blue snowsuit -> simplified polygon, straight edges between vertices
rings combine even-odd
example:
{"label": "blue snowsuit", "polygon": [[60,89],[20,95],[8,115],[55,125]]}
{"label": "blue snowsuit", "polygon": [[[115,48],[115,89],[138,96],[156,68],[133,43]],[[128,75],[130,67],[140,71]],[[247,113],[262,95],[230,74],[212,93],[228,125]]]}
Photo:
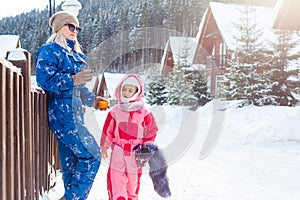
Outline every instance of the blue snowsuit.
{"label": "blue snowsuit", "polygon": [[[83,84],[74,87],[72,76],[87,67],[86,63],[87,57],[81,53],[77,53],[73,50],[65,49],[53,41],[44,45],[38,50],[36,60],[36,76],[38,85],[45,91],[48,97],[48,117],[50,128],[57,139],[65,191],[65,198],[68,200],[86,200],[101,162],[101,154],[99,146],[84,124],[84,118],[82,110],[82,105],[92,106],[96,96],[88,90]],[[68,46],[73,49],[75,42],[67,39]]]}

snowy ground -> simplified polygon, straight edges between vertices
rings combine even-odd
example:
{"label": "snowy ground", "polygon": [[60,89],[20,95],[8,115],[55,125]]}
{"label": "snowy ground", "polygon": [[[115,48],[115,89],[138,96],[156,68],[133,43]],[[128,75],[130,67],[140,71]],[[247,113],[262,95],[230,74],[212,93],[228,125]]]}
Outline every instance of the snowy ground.
{"label": "snowy ground", "polygon": [[[156,117],[160,130],[156,142],[166,151],[169,162],[168,174],[172,195],[171,199],[178,200],[300,200],[300,132],[300,106],[294,107],[281,107],[267,106],[263,107],[247,106],[240,108],[231,105],[225,110],[218,110],[224,114],[224,123],[214,115],[213,103],[209,103],[196,112],[190,113],[179,107],[164,106],[151,108]],[[106,184],[107,160],[102,163],[88,200],[107,200]],[[100,130],[107,112],[87,110],[86,118],[87,125],[99,142]],[[207,132],[217,126],[221,127],[220,138],[212,152],[205,157],[199,155],[203,147]],[[151,180],[146,171],[142,177],[141,188],[139,196],[141,200],[157,200],[162,199],[154,191]],[[186,134],[185,139],[179,138],[181,132]],[[54,189],[59,193],[63,189],[59,186]]]}

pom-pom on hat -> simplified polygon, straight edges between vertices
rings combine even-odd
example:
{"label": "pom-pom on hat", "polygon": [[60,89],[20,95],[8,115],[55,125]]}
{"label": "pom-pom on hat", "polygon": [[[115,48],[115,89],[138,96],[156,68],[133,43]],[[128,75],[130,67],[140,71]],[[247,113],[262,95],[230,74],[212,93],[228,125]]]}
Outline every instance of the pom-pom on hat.
{"label": "pom-pom on hat", "polygon": [[74,24],[78,26],[79,24],[77,17],[72,14],[72,13],[65,11],[60,11],[53,14],[49,20],[49,24],[53,31],[54,32],[56,33],[57,32],[64,26],[67,24]]}

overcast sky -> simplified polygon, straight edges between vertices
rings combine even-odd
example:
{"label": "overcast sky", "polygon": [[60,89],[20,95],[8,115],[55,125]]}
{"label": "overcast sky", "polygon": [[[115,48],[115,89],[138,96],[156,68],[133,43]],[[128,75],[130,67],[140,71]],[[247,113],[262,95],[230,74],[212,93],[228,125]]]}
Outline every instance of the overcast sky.
{"label": "overcast sky", "polygon": [[[49,4],[49,0],[0,0],[1,1],[0,12],[0,19],[7,16],[15,16],[19,14],[24,12],[28,12],[35,8],[38,9],[42,10],[48,6]],[[55,4],[58,5],[65,0],[55,0]]]}

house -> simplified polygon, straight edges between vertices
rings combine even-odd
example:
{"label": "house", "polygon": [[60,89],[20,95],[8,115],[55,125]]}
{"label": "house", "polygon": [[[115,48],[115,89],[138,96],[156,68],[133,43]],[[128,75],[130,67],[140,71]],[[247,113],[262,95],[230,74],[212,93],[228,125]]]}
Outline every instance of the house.
{"label": "house", "polygon": [[278,0],[277,4],[278,6],[278,11],[276,17],[274,21],[274,29],[293,30],[300,31],[300,21],[299,23],[300,15],[300,10],[299,12],[300,5],[300,1],[298,0]]}
{"label": "house", "polygon": [[115,97],[115,90],[118,84],[125,75],[126,74],[116,73],[112,73],[104,72],[104,73],[98,76],[98,78],[95,83],[94,90],[95,94],[104,98],[104,99],[108,99],[110,107],[116,104],[117,103],[117,99]]}
{"label": "house", "polygon": [[20,40],[18,35],[0,35],[0,58],[6,58],[7,52],[13,50],[17,48],[20,48]]}
{"label": "house", "polygon": [[[197,48],[197,44],[195,38],[189,37],[175,37],[171,36],[167,42],[165,46],[164,54],[163,54],[161,66],[161,74],[165,76],[170,72],[173,70],[174,66],[175,65],[179,63],[180,61],[185,62],[187,62],[187,64],[192,65],[196,63],[192,60],[194,60],[194,56]],[[182,60],[185,59],[185,61]]]}
{"label": "house", "polygon": [[[199,31],[196,37],[197,47],[193,62],[203,62],[206,66],[206,72],[208,88],[213,98],[223,98],[224,96],[221,91],[225,83],[223,74],[226,72],[227,64],[228,59],[234,59],[234,52],[236,45],[236,38],[240,38],[240,33],[236,25],[241,23],[242,10],[246,7],[244,5],[226,4],[224,3],[210,2],[200,23],[199,27]],[[262,40],[266,45],[275,38],[272,29],[272,21],[274,17],[274,9],[271,7],[251,7],[255,10],[251,18],[252,22],[256,24],[258,29],[262,31]]]}
{"label": "house", "polygon": [[[210,2],[208,7],[205,12],[199,26],[199,30],[195,38],[179,37],[171,37],[167,43],[162,61],[162,74],[165,75],[171,71],[176,63],[178,62],[182,52],[186,46],[189,46],[189,55],[187,60],[193,65],[205,66],[205,70],[207,79],[208,89],[212,97],[217,98],[224,98],[224,94],[221,93],[225,83],[224,78],[224,74],[228,65],[227,61],[234,58],[234,51],[236,47],[236,38],[239,38],[241,34],[237,28],[237,24],[241,23],[242,11],[245,5],[227,4],[226,3]],[[272,23],[274,20],[274,7],[257,7],[251,6],[254,10],[251,20],[256,24],[257,28],[262,31],[262,43],[268,45],[270,41],[274,41],[275,36],[273,32]]]}
{"label": "house", "polygon": [[[121,73],[117,73],[104,72],[104,73],[99,75],[97,79],[94,83],[94,87],[93,92],[98,96],[104,97],[103,98],[103,100],[108,101],[110,107],[116,104],[117,104],[117,100],[115,96],[115,91],[118,85],[124,77],[126,74]],[[145,86],[147,78],[145,75],[139,75]]]}

